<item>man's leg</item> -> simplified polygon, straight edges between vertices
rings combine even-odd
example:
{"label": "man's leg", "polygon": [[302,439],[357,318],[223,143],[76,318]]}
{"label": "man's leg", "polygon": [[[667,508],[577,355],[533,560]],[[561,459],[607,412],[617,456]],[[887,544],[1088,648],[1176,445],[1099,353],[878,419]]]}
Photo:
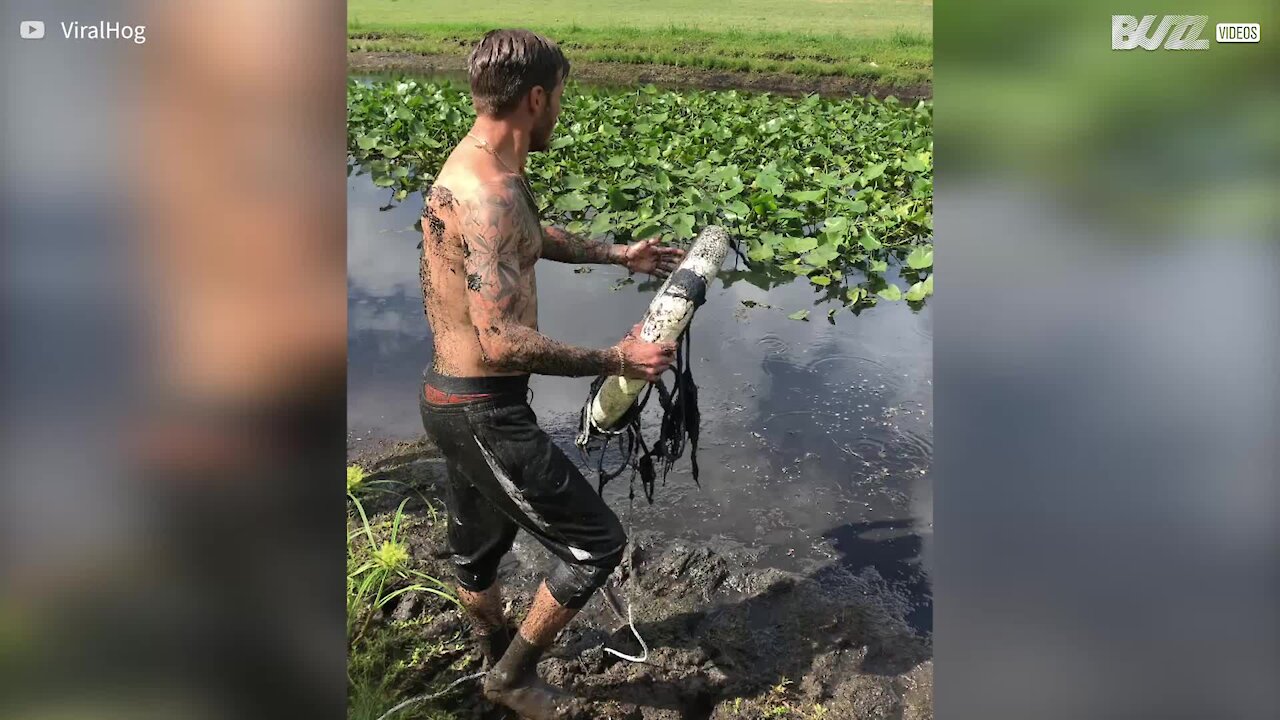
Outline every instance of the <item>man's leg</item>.
{"label": "man's leg", "polygon": [[547,647],[551,645],[560,632],[578,612],[579,610],[562,605],[555,599],[544,581],[539,587],[530,610],[519,629],[519,634],[528,642],[539,647]]}
{"label": "man's leg", "polygon": [[509,707],[530,720],[547,720],[572,717],[573,699],[563,691],[544,682],[537,676],[537,663],[543,654],[579,610],[561,604],[552,594],[545,581],[539,587],[532,606],[507,651],[489,673],[484,684],[485,696],[493,702]]}
{"label": "man's leg", "polygon": [[446,464],[447,478],[446,495],[448,538],[458,583],[457,590],[459,601],[471,617],[474,632],[479,642],[481,654],[491,668],[505,652],[514,634],[505,617],[500,583],[497,579],[497,569],[501,559],[511,547],[517,530],[515,523],[485,498],[470,480],[459,463],[449,459]]}
{"label": "man's leg", "polygon": [[472,592],[461,586],[457,588],[459,600],[471,617],[475,631],[478,636],[482,655],[490,668],[499,660],[506,651],[514,634],[512,628],[508,625],[503,611],[501,587],[499,582],[495,581],[491,587],[479,592]]}

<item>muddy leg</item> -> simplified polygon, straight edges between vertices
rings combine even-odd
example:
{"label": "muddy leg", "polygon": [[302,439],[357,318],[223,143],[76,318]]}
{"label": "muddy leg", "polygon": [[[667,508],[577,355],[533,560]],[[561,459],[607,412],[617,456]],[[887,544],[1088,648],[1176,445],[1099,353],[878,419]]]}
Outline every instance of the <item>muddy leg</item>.
{"label": "muddy leg", "polygon": [[573,717],[575,708],[572,696],[540,680],[537,675],[538,660],[560,632],[579,611],[560,605],[552,596],[544,581],[538,589],[533,605],[507,652],[487,676],[484,685],[485,696],[492,702],[506,706],[529,720],[557,720]]}
{"label": "muddy leg", "polygon": [[490,587],[480,592],[473,592],[461,587],[457,588],[459,600],[472,617],[481,647],[482,654],[488,666],[492,667],[505,653],[513,635],[512,629],[508,626],[503,612],[501,588],[499,582],[495,581]]}

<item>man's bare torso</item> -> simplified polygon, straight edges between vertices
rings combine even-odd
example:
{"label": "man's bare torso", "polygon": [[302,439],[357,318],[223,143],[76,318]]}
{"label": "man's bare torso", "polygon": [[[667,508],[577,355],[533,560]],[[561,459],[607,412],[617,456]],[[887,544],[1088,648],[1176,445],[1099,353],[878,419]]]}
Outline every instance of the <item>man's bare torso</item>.
{"label": "man's bare torso", "polygon": [[501,371],[486,361],[478,333],[501,334],[502,330],[495,322],[479,328],[473,322],[472,304],[479,303],[500,307],[508,318],[526,327],[537,330],[537,305],[535,265],[542,252],[542,231],[536,207],[522,177],[472,165],[456,153],[447,161],[426,197],[422,218],[423,246],[420,269],[425,311],[433,333],[435,350],[433,366],[439,374],[462,377],[520,374],[516,371]]}

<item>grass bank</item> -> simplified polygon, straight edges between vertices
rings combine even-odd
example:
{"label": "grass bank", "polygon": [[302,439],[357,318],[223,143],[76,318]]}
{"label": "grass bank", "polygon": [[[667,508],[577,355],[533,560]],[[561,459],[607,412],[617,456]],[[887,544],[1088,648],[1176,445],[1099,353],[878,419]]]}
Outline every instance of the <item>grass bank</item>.
{"label": "grass bank", "polygon": [[484,6],[381,0],[352,0],[348,13],[349,50],[353,52],[443,56],[464,54],[485,31],[500,26],[520,26],[543,32],[561,44],[573,61],[628,66],[662,66],[714,73],[782,73],[803,77],[847,77],[872,82],[885,87],[913,87],[932,82],[931,4],[920,0],[780,0],[776,2],[745,0],[699,5],[688,0],[660,0],[648,3],[591,2],[587,0],[516,1]]}

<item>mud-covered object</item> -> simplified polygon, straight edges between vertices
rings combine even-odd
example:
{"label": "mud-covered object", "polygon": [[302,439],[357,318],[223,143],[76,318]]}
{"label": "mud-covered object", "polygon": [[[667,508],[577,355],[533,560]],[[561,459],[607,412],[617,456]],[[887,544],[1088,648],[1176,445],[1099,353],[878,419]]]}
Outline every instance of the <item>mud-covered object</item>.
{"label": "mud-covered object", "polygon": [[455,573],[461,587],[477,593],[493,586],[502,557],[510,550],[518,528],[527,531],[559,560],[545,581],[553,597],[563,606],[580,609],[619,564],[627,540],[620,521],[574,464],[538,425],[535,413],[527,402],[527,385],[511,382],[528,378],[445,378],[428,372],[425,383],[449,394],[485,396],[481,399],[444,405],[429,403],[421,394],[420,406],[424,428],[445,459],[447,474],[445,503],[449,514],[448,536]]}
{"label": "mud-covered object", "polygon": [[[705,228],[692,243],[676,271],[665,281],[652,300],[640,326],[639,339],[646,342],[677,342],[691,322],[698,305],[705,299],[706,290],[717,275],[731,245],[731,238],[722,227],[712,225]],[[596,429],[607,432],[615,431],[623,425],[622,420],[642,393],[648,389],[648,383],[642,379],[611,376],[601,383],[591,402],[590,417]],[[702,285],[701,291],[689,275],[701,277]]]}
{"label": "mud-covered object", "polygon": [[[617,423],[618,430],[606,433],[595,427],[590,415],[593,401],[608,378],[601,375],[593,382],[581,413],[577,443],[585,461],[591,464],[594,453],[598,492],[602,496],[605,484],[631,469],[630,497],[634,499],[634,478],[639,477],[646,502],[653,505],[659,473],[664,482],[675,462],[689,452],[692,479],[698,485],[699,475],[697,452],[701,416],[698,404],[698,389],[692,373],[690,325],[677,340],[676,360],[673,366],[675,381],[670,390],[662,379],[657,380]],[[663,412],[658,437],[651,447],[644,438],[641,416],[655,389]],[[605,468],[605,459],[609,447],[616,438],[623,461],[613,468]]]}
{"label": "mud-covered object", "polygon": [[667,284],[669,292],[689,300],[697,308],[704,304],[706,300],[707,282],[705,278],[686,268],[681,268],[671,275]]}

